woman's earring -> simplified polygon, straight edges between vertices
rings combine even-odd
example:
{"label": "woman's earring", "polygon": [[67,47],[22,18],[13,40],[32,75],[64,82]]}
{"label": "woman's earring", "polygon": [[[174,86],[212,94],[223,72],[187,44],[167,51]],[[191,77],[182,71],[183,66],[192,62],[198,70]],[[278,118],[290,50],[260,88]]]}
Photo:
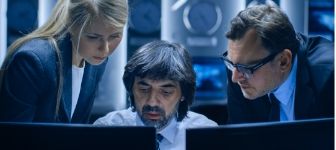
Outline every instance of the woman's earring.
{"label": "woman's earring", "polygon": [[182,95],[181,99],[181,102],[184,101],[184,97]]}

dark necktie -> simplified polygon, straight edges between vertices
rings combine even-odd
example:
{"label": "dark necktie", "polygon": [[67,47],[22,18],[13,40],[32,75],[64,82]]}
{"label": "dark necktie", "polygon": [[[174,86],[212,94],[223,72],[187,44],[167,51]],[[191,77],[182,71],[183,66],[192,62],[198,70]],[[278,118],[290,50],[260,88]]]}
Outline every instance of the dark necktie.
{"label": "dark necktie", "polygon": [[156,137],[156,150],[160,150],[160,142],[162,141],[163,137],[161,134],[157,134]]}
{"label": "dark necktie", "polygon": [[273,93],[272,94],[271,93],[269,97],[270,99],[270,104],[271,104],[269,116],[269,121],[279,121],[280,119],[280,108],[278,99],[275,97]]}

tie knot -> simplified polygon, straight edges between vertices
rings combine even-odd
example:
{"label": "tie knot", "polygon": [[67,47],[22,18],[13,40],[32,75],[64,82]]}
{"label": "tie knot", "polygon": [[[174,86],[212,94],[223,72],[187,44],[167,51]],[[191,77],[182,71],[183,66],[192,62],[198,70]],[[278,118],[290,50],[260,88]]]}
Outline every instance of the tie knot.
{"label": "tie knot", "polygon": [[160,150],[160,142],[162,141],[163,137],[161,134],[156,134],[156,149],[159,150]]}
{"label": "tie knot", "polygon": [[160,134],[157,134],[156,136],[156,140],[159,142],[161,142],[163,138],[164,137]]}

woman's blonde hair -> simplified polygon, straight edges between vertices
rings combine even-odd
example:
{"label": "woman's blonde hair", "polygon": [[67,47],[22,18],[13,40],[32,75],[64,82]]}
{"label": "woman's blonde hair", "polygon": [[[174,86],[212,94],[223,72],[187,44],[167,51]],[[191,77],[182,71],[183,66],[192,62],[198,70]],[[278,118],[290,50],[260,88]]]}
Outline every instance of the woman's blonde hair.
{"label": "woman's blonde hair", "polygon": [[28,41],[35,38],[41,38],[49,40],[55,47],[58,51],[57,41],[63,37],[68,33],[75,28],[82,29],[94,19],[98,17],[102,18],[106,23],[121,31],[126,23],[127,22],[128,10],[127,0],[58,0],[58,1],[51,15],[46,23],[39,28],[32,32],[17,40],[8,48],[8,52],[6,60],[23,44]]}
{"label": "woman's blonde hair", "polygon": [[60,97],[62,92],[63,75],[62,77],[62,60],[59,49],[57,43],[60,39],[64,38],[68,33],[70,33],[76,29],[79,29],[78,39],[79,38],[84,28],[89,24],[96,18],[101,18],[107,25],[111,25],[113,27],[118,31],[122,32],[123,28],[127,22],[128,12],[128,4],[127,0],[58,0],[54,9],[51,15],[46,23],[32,32],[17,40],[9,47],[6,57],[2,65],[1,69],[7,69],[9,61],[14,53],[26,42],[36,38],[47,39],[53,47],[54,47],[56,51],[59,64],[58,71],[59,76],[58,81],[58,87],[57,101]]}

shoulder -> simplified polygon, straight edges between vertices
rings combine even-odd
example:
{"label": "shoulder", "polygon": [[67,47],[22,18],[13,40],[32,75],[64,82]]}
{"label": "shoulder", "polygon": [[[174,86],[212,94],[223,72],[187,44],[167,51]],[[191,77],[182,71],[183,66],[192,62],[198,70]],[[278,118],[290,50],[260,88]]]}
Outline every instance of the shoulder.
{"label": "shoulder", "polygon": [[28,41],[18,48],[18,49],[14,54],[12,58],[12,60],[13,60],[18,57],[20,57],[20,59],[25,58],[23,59],[28,59],[34,62],[35,61],[41,61],[39,62],[43,65],[46,65],[54,61],[49,61],[56,58],[56,54],[54,48],[54,47],[48,40],[40,39],[35,39]]}
{"label": "shoulder", "polygon": [[209,119],[205,116],[201,114],[190,111],[188,111],[187,116],[183,119],[181,123],[187,128],[202,127],[206,127],[217,126],[219,125],[215,122]]}
{"label": "shoulder", "polygon": [[310,63],[310,64],[317,65],[333,64],[334,56],[334,43],[322,37],[318,36],[316,36],[310,37],[299,34],[298,39],[299,37],[300,43],[300,51],[299,53],[304,55],[305,56],[306,56]]}
{"label": "shoulder", "polygon": [[48,40],[44,39],[36,38],[38,39],[35,39],[28,41],[21,46],[18,51],[19,52],[31,52],[43,55],[44,54],[54,54],[54,47]]}
{"label": "shoulder", "polygon": [[134,112],[129,108],[129,109],[114,111],[109,113],[103,117],[102,117],[98,119],[94,122],[94,125],[99,126],[110,126],[127,125],[135,125],[136,119],[136,113]]}
{"label": "shoulder", "polygon": [[[53,75],[56,65],[56,55],[52,45],[50,44],[48,40],[38,39],[35,39],[28,41],[19,47],[11,57],[8,63],[11,66],[10,69],[15,72],[25,72],[34,73],[30,76],[38,79],[35,81],[42,80],[41,76],[47,77],[45,76]],[[48,78],[53,80],[52,76],[51,78]]]}
{"label": "shoulder", "polygon": [[309,37],[301,35],[299,37],[301,45],[300,50],[298,54],[299,62],[298,66],[301,68],[309,67],[308,71],[312,76],[311,80],[312,79],[314,83],[314,84],[318,89],[322,89],[323,86],[328,84],[332,84],[333,83],[329,80],[333,80],[334,72],[334,44],[326,39],[323,38],[318,36],[314,37]]}

